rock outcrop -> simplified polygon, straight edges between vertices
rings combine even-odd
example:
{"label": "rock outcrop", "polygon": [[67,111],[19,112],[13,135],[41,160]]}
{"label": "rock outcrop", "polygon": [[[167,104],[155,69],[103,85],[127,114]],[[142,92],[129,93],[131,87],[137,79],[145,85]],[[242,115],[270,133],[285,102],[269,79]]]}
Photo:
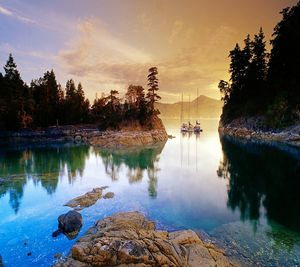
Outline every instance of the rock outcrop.
{"label": "rock outcrop", "polygon": [[150,125],[141,126],[141,125],[136,123],[132,123],[127,125],[121,125],[119,131],[106,131],[101,134],[103,135],[92,136],[88,138],[88,142],[90,145],[103,147],[106,148],[116,148],[131,147],[149,145],[168,141],[168,135],[162,122],[158,117],[153,117],[151,120]]}
{"label": "rock outcrop", "polygon": [[29,129],[25,129],[17,131],[0,131],[0,146],[19,145],[36,145],[57,144],[83,144],[109,148],[117,148],[148,145],[167,141],[168,137],[167,133],[161,119],[156,116],[152,117],[147,124],[143,126],[136,122],[124,123],[120,125],[118,130],[107,130],[103,131],[99,129],[97,125],[87,125],[65,126],[51,127],[35,130]]}
{"label": "rock outcrop", "polygon": [[73,247],[68,257],[63,261],[57,264],[56,267],[87,266],[140,266],[144,267],[151,266],[180,267],[195,266],[238,266],[238,263],[233,262],[227,258],[223,251],[210,244],[205,243],[199,238],[195,232],[188,230],[174,232],[160,231],[155,229],[155,223],[146,219],[145,216],[137,212],[130,212],[126,213],[120,213],[110,217],[100,220],[92,227],[87,232]]}
{"label": "rock outcrop", "polygon": [[241,138],[257,140],[268,142],[274,142],[283,143],[295,146],[300,148],[300,124],[289,127],[282,129],[273,130],[264,128],[259,125],[260,121],[258,119],[250,118],[246,119],[242,117],[241,119],[237,119],[228,124],[220,123],[218,131],[222,135],[226,135]]}
{"label": "rock outcrop", "polygon": [[75,198],[67,202],[64,206],[67,206],[75,209],[76,210],[81,210],[87,207],[89,207],[93,205],[101,198],[102,198],[102,191],[108,187],[101,187],[99,188],[95,188],[91,190],[93,191],[88,192],[81,196]]}
{"label": "rock outcrop", "polygon": [[65,214],[60,215],[58,218],[58,228],[60,228],[51,235],[54,237],[55,237],[62,232],[63,233],[70,239],[74,239],[76,237],[82,226],[82,218],[81,214],[73,210],[71,211],[70,211]]}

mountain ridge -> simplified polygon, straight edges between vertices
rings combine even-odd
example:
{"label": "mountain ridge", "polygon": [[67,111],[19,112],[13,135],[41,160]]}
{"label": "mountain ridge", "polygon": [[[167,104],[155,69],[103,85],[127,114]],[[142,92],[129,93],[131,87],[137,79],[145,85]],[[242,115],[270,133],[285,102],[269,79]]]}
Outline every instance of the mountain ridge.
{"label": "mountain ridge", "polygon": [[[221,100],[217,100],[201,94],[198,98],[196,98],[189,103],[188,101],[171,103],[156,103],[156,108],[160,109],[160,117],[177,118],[181,118],[181,107],[183,110],[182,114],[183,118],[187,118],[192,117],[196,118],[200,117],[205,118],[213,118],[220,117],[222,110],[222,104]],[[198,101],[198,106],[196,105]]]}

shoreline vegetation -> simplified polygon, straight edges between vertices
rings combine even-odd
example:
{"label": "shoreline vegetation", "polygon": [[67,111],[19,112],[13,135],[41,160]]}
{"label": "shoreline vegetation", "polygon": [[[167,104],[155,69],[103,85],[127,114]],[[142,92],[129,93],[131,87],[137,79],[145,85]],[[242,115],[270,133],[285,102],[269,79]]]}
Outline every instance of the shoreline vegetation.
{"label": "shoreline vegetation", "polygon": [[159,111],[154,105],[162,98],[158,95],[158,72],[156,67],[150,68],[147,78],[148,82],[147,94],[141,85],[130,85],[123,98],[119,98],[119,92],[112,89],[108,95],[102,94],[101,98],[96,97],[92,106],[86,98],[81,83],[76,86],[73,80],[68,80],[64,89],[58,84],[53,70],[46,72],[43,77],[32,81],[30,86],[23,82],[11,53],[7,62],[4,67],[5,75],[0,74],[0,145],[31,143],[60,143],[69,142],[87,144],[106,147],[116,147],[146,145],[165,141],[169,138],[162,122],[158,117]]}
{"label": "shoreline vegetation", "polygon": [[244,46],[242,49],[238,43],[232,51],[230,51],[229,56],[231,61],[229,70],[230,76],[230,81],[221,80],[219,84],[219,89],[222,95],[223,107],[219,128],[220,134],[250,139],[254,139],[266,141],[276,141],[300,147],[300,78],[299,73],[300,51],[299,47],[300,39],[300,2],[293,7],[281,10],[282,19],[275,27],[271,42],[271,52],[267,52],[265,38],[262,27],[252,41],[249,34],[244,41]]}

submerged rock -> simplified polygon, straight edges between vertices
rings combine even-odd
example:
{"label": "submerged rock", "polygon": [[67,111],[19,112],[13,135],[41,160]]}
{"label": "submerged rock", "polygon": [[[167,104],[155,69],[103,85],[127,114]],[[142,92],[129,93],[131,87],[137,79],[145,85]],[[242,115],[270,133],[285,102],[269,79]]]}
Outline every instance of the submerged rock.
{"label": "submerged rock", "polygon": [[2,260],[2,256],[0,254],[0,267],[4,267],[3,261]]}
{"label": "submerged rock", "polygon": [[58,228],[60,228],[51,235],[55,237],[61,233],[64,233],[69,239],[73,239],[76,237],[82,226],[82,218],[81,214],[76,211],[72,210],[73,211],[70,211],[65,214],[60,215],[58,218]]}
{"label": "submerged rock", "polygon": [[112,192],[108,192],[102,197],[105,199],[109,199],[114,197],[114,193]]}
{"label": "submerged rock", "polygon": [[95,188],[91,191],[81,196],[75,198],[66,203],[65,206],[67,206],[75,209],[76,210],[81,210],[87,207],[89,207],[95,204],[99,198],[100,199],[102,196],[102,192],[106,187],[101,187],[99,188]]}
{"label": "submerged rock", "polygon": [[155,230],[155,223],[145,218],[145,216],[137,212],[129,212],[127,213],[120,213],[96,222],[94,226],[90,228],[84,236],[78,240],[71,250],[70,254],[64,261],[57,264],[56,267],[87,266],[171,266],[182,267],[193,266],[238,266],[238,264],[230,261],[222,251],[211,244],[204,243],[195,232],[189,230],[173,232],[161,231]]}
{"label": "submerged rock", "polygon": [[58,253],[54,254],[54,259],[57,259],[58,260],[62,258],[62,254],[61,253]]}

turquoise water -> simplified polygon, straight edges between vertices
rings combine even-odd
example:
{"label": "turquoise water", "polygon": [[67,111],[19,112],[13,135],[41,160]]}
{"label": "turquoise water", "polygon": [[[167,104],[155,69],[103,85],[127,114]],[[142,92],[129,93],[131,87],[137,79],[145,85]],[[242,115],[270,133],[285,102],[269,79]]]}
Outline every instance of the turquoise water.
{"label": "turquoise water", "polygon": [[201,120],[204,131],[201,136],[189,135],[182,136],[178,131],[179,122],[167,121],[166,125],[169,133],[176,136],[165,144],[141,149],[110,151],[90,148],[85,146],[9,149],[0,149],[0,250],[5,266],[49,266],[55,262],[54,256],[57,252],[66,255],[76,240],[68,240],[64,235],[54,238],[50,235],[57,229],[57,216],[71,209],[62,205],[75,197],[83,194],[95,187],[110,186],[107,190],[115,193],[114,199],[101,199],[93,206],[81,211],[84,223],[78,237],[82,235],[96,220],[120,211],[139,210],[157,222],[159,228],[171,230],[191,228],[202,233],[206,232],[210,238],[229,251],[234,257],[245,258],[254,264],[268,266],[300,266],[300,151],[284,146],[274,146],[234,141],[230,139],[220,139],[217,130],[218,120]]}

